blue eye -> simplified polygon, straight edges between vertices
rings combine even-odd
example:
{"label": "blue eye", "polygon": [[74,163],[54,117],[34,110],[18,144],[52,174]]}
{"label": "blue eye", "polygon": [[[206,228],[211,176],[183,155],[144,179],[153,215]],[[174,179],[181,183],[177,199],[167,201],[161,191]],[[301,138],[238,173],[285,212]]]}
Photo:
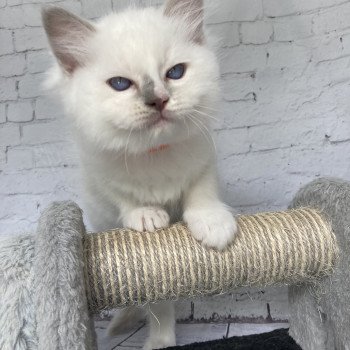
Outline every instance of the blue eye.
{"label": "blue eye", "polygon": [[118,91],[123,91],[128,89],[131,87],[132,83],[129,79],[121,77],[113,77],[108,80],[108,84],[114,89]]}
{"label": "blue eye", "polygon": [[177,64],[169,70],[168,71],[166,75],[167,78],[177,80],[182,78],[185,72],[185,64]]}

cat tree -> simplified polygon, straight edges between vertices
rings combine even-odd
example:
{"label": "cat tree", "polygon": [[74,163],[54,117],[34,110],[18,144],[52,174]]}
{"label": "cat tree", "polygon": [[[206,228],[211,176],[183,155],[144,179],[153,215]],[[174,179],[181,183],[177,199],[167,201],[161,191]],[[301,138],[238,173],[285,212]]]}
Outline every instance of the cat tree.
{"label": "cat tree", "polygon": [[233,244],[227,249],[221,252],[203,247],[192,238],[186,227],[180,224],[152,233],[140,233],[123,229],[95,234],[86,234],[80,208],[73,202],[53,203],[41,216],[36,235],[22,235],[0,240],[0,349],[95,349],[96,345],[91,319],[93,313],[106,308],[136,305],[168,299],[174,299],[226,293],[240,286],[265,286],[273,284],[290,284],[290,333],[304,350],[348,349],[350,342],[350,293],[349,267],[350,263],[350,184],[341,181],[324,179],[312,183],[299,192],[292,205],[295,209],[283,212],[238,217],[239,232]]}

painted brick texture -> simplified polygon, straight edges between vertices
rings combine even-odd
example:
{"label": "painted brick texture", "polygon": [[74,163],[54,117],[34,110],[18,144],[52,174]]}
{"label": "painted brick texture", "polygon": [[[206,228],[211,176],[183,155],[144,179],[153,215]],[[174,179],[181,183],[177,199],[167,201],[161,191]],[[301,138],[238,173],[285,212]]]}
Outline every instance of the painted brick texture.
{"label": "painted brick texture", "polygon": [[[350,0],[222,0],[213,2],[208,0],[208,6],[214,13],[207,18],[208,29],[222,39],[218,53],[221,61],[223,97],[220,120],[214,126],[218,152],[218,162],[224,199],[239,212],[250,212],[285,209],[300,186],[320,176],[334,176],[350,179],[350,123],[349,119],[350,89]],[[41,209],[53,200],[73,199],[82,205],[77,155],[59,103],[46,95],[41,85],[50,62],[45,35],[40,23],[40,6],[53,2],[46,0],[0,0],[0,234],[34,230]],[[243,291],[207,301],[195,301],[192,317],[188,303],[184,303],[178,317],[210,318],[235,317],[286,319],[288,315],[285,290],[271,289],[267,291]],[[96,18],[112,10],[118,11],[129,4],[130,0],[66,0],[56,2],[79,15]],[[137,0],[141,4],[162,4],[161,0]]]}

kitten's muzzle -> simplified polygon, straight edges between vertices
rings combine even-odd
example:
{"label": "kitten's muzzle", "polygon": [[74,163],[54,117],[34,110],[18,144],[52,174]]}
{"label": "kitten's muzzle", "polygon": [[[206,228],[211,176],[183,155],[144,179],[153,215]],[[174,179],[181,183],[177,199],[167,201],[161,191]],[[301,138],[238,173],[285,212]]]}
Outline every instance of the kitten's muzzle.
{"label": "kitten's muzzle", "polygon": [[146,105],[151,107],[160,112],[163,111],[166,106],[167,102],[169,101],[169,97],[162,97],[154,96],[154,98],[147,101],[145,101],[145,103]]}

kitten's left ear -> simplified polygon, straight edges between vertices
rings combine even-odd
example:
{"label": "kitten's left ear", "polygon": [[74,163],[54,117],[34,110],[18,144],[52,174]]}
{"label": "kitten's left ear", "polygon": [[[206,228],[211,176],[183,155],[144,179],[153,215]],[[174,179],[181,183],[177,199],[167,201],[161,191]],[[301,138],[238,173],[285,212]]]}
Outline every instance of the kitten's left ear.
{"label": "kitten's left ear", "polygon": [[201,44],[204,42],[203,19],[203,0],[167,0],[165,7],[164,14],[169,17],[177,17],[181,19],[185,22],[189,29],[190,39],[199,44]]}
{"label": "kitten's left ear", "polygon": [[52,50],[60,64],[67,73],[73,73],[76,68],[84,65],[88,58],[88,51],[86,45],[87,40],[95,31],[94,26],[88,22],[59,7],[47,7],[42,10],[42,21],[50,43]]}

